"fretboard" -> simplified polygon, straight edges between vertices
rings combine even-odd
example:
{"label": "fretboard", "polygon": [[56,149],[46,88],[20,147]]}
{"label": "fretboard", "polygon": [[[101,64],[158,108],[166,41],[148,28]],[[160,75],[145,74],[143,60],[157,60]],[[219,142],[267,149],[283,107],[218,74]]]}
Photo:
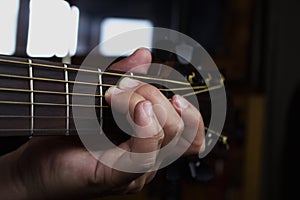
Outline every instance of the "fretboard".
{"label": "fretboard", "polygon": [[[91,87],[96,88],[96,93],[77,93],[73,92],[73,87],[76,81],[75,79],[77,74],[80,69],[79,66],[45,61],[22,58],[0,57],[0,135],[45,135],[76,134],[73,116],[72,114],[73,106],[82,107],[83,110],[81,120],[89,120],[89,116],[85,116],[84,109],[93,106],[100,117],[104,107],[108,107],[103,99],[103,95],[108,86],[115,83],[100,84],[103,80],[103,76],[98,69],[90,69],[85,72],[93,79],[100,80],[96,82],[94,81],[77,82],[81,87],[85,87],[88,91]],[[75,94],[84,101],[84,98],[95,98],[95,105],[90,105],[85,104],[79,105],[73,105],[72,98]],[[112,76],[109,81],[113,80]]]}
{"label": "fretboard", "polygon": [[[89,113],[91,109],[95,109],[100,125],[104,123],[106,117],[110,118],[109,107],[104,99],[104,92],[111,86],[116,84],[120,77],[127,76],[131,76],[135,78],[147,79],[148,77],[144,75],[114,71],[103,71],[99,68],[93,67],[80,68],[80,66],[33,59],[0,56],[0,136],[14,136],[18,135],[23,136],[46,135],[71,135],[77,133],[74,122],[73,110],[75,107],[81,109],[82,114],[76,118],[87,122],[91,119]],[[155,81],[169,82],[170,85],[179,83],[180,87],[186,87],[186,83],[175,81],[156,78]],[[79,72],[84,74],[85,79],[77,81],[76,77]],[[83,103],[75,104],[72,100],[74,96],[78,97]],[[94,98],[94,104],[85,103],[85,99],[90,99]],[[80,93],[73,90],[75,84],[80,88]],[[94,132],[99,130],[89,130],[87,127],[86,132]],[[115,126],[113,123],[107,126]],[[193,91],[187,91],[188,94]]]}

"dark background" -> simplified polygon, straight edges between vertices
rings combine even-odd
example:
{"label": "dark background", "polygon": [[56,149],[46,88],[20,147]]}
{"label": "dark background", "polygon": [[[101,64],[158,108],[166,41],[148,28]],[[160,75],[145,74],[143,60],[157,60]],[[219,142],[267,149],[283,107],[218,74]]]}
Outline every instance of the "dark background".
{"label": "dark background", "polygon": [[[230,140],[230,149],[225,155],[215,158],[209,167],[214,177],[207,181],[196,181],[184,178],[176,182],[166,178],[165,173],[160,174],[141,192],[135,195],[115,197],[108,197],[103,199],[225,199],[285,199],[297,194],[297,183],[299,175],[297,161],[299,151],[297,147],[299,140],[298,122],[300,87],[299,59],[300,35],[300,2],[296,0],[166,0],[130,0],[126,1],[118,0],[69,0],[70,5],[76,5],[80,10],[80,20],[78,42],[78,54],[72,57],[74,64],[78,64],[81,59],[99,42],[99,33],[98,24],[106,17],[120,17],[150,19],[156,26],[174,29],[188,35],[199,42],[210,54],[218,66],[226,74],[226,89],[230,96],[230,117],[226,123],[233,127],[231,132],[227,133]],[[26,48],[28,24],[28,0],[22,0],[21,4],[17,40],[17,48],[15,56],[26,57]],[[51,60],[59,61],[58,57]],[[291,183],[296,180],[296,184]]]}

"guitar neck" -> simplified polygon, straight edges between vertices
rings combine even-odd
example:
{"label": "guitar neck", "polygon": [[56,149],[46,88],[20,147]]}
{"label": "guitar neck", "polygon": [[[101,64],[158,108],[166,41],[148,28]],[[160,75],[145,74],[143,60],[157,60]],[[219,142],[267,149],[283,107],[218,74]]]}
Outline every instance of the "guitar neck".
{"label": "guitar neck", "polygon": [[[103,110],[109,108],[104,99],[104,94],[108,87],[116,84],[118,80],[125,73],[117,71],[106,71],[104,74],[99,68],[91,67],[83,69],[76,65],[65,64],[40,60],[12,57],[0,56],[0,136],[55,135],[68,135],[77,133],[74,123],[74,118],[72,113],[74,107],[81,109],[82,113],[80,120],[90,121],[88,110],[94,107],[100,122],[105,118]],[[93,105],[84,103],[75,105],[72,101],[74,96],[78,97],[83,102],[91,98],[95,99]],[[84,81],[76,81],[77,72],[83,73],[88,79]],[[79,93],[72,90],[75,84],[79,85],[82,92]],[[93,130],[85,130],[88,132]],[[87,91],[94,91],[92,93]]]}
{"label": "guitar neck", "polygon": [[[126,76],[144,79],[152,78],[142,74],[127,73],[118,71],[103,71],[96,67],[80,67],[75,65],[32,59],[20,58],[14,57],[0,56],[0,136],[14,136],[18,135],[22,136],[45,135],[67,135],[78,134],[74,124],[73,108],[79,108],[82,113],[79,118],[83,121],[90,121],[90,110],[94,109],[98,119],[101,124],[114,127],[116,125],[111,123],[111,114],[104,99],[105,92],[110,86],[115,85],[120,78]],[[167,81],[169,85],[176,84],[172,87],[177,87],[177,81],[155,78],[155,81]],[[84,103],[73,103],[74,96]],[[185,87],[190,84],[181,81],[180,87]],[[85,103],[92,98],[94,104]],[[165,91],[163,93],[167,96],[172,93]],[[75,83],[80,92],[74,90]],[[86,132],[93,132],[96,130],[88,130],[87,128]],[[82,79],[78,80],[79,72]],[[103,124],[106,118],[108,123]]]}

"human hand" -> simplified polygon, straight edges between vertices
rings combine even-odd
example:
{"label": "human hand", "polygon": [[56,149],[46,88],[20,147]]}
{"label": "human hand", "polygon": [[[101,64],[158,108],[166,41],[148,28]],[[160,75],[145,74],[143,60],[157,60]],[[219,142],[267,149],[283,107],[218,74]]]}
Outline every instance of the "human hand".
{"label": "human hand", "polygon": [[[5,199],[73,199],[85,197],[96,197],[115,194],[120,194],[131,193],[139,191],[154,178],[156,171],[151,170],[156,164],[157,154],[153,153],[146,159],[136,160],[140,158],[128,158],[114,149],[99,153],[99,157],[108,157],[116,163],[129,159],[129,164],[133,165],[145,171],[145,173],[130,173],[117,170],[104,165],[92,156],[84,147],[78,137],[41,137],[43,138],[34,137],[17,150],[1,158],[2,174],[6,169],[9,173],[5,174],[0,182],[0,189],[1,193]],[[189,129],[192,127],[197,127],[196,137],[191,141],[180,141],[192,143],[185,154],[198,154],[204,147],[204,129],[202,120],[199,111],[183,98],[177,95],[174,96],[171,101],[165,98],[155,87],[125,78],[120,83],[119,89],[114,87],[109,89],[106,94],[106,99],[109,104],[114,99],[119,99],[115,109],[119,110],[123,108],[123,103],[122,99],[130,99],[129,104],[129,114],[134,119],[134,123],[143,127],[149,127],[142,132],[133,126],[134,134],[138,137],[133,137],[118,146],[126,151],[139,153],[148,152],[154,152],[170,142],[178,133],[189,135]],[[131,56],[111,66],[112,69],[124,71],[132,71],[142,73],[147,73],[147,67],[143,68],[136,68],[134,67],[143,64],[147,64],[151,62],[151,54],[145,49],[140,49]],[[160,105],[165,108],[164,112],[153,111],[153,105]],[[5,181],[5,177],[14,183],[8,184]],[[130,98],[128,95],[129,91],[133,94]],[[13,189],[6,188],[12,185]],[[181,113],[185,113],[183,117]]]}

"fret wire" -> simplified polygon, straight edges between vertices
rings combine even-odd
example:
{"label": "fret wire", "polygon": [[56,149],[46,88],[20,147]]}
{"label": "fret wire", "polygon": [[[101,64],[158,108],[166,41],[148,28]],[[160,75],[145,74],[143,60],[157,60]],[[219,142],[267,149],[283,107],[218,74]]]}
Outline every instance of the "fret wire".
{"label": "fret wire", "polygon": [[34,96],[33,89],[34,91],[33,82],[33,69],[31,65],[32,61],[31,59],[28,60],[29,64],[29,71],[30,81],[29,79],[30,85],[30,98],[31,106],[30,104],[31,109],[30,110],[31,118],[30,122],[31,120],[31,126],[30,137],[34,136],[33,135],[34,123],[34,117],[33,119],[34,113]]}
{"label": "fret wire", "polygon": [[[13,101],[0,101],[0,104],[7,104],[24,105],[30,105],[33,103],[29,102],[25,102]],[[51,106],[67,106],[67,104],[50,103],[42,102],[35,102],[32,104],[36,105]],[[94,105],[89,105],[85,104],[87,105],[81,104],[71,104],[68,106],[77,107],[85,107],[100,108],[100,106]],[[109,108],[109,106],[101,106],[104,108]]]}
{"label": "fret wire", "polygon": [[67,70],[68,68],[66,64],[64,64],[65,70],[65,79],[66,83],[65,84],[66,100],[67,107],[66,108],[66,135],[69,135],[69,129],[70,123],[69,119],[70,115],[69,96],[69,85],[68,80],[69,82],[68,74],[68,70]]}
{"label": "fret wire", "polygon": [[[98,79],[99,77],[99,95],[102,96],[103,96],[103,92],[102,81],[102,77],[101,70],[102,69],[98,68],[99,75]],[[100,98],[99,101],[101,102],[99,102],[100,104],[98,105],[102,106],[100,108],[100,127],[103,127],[103,108],[102,110],[103,106],[102,108],[103,104],[103,98]]]}
{"label": "fret wire", "polygon": [[[131,76],[132,75],[111,72],[107,72],[105,71],[100,73],[103,75],[109,75],[123,77],[130,77],[148,80],[159,81],[173,83],[184,85],[190,85],[190,83],[186,82],[173,80],[169,79],[158,78],[143,76],[139,75],[135,75]],[[32,63],[32,66],[44,67],[60,69],[64,69],[65,68],[60,66],[54,65],[44,64],[36,63]],[[99,72],[94,70],[90,70],[77,68],[68,68],[68,70],[76,71],[81,72],[93,73],[97,73],[98,74]],[[10,60],[0,59],[0,62],[12,63],[19,64],[28,65],[28,63],[20,61],[16,61]],[[130,73],[132,73],[131,71]]]}
{"label": "fret wire", "polygon": [[[72,93],[68,92],[70,93],[63,92],[49,91],[37,90],[33,90],[34,93],[38,93],[51,94],[66,95],[83,96],[100,97],[104,97],[99,95],[95,94],[81,93]],[[28,93],[32,91],[30,90],[15,88],[1,88],[0,86],[0,91],[4,91],[19,92],[28,92]]]}

